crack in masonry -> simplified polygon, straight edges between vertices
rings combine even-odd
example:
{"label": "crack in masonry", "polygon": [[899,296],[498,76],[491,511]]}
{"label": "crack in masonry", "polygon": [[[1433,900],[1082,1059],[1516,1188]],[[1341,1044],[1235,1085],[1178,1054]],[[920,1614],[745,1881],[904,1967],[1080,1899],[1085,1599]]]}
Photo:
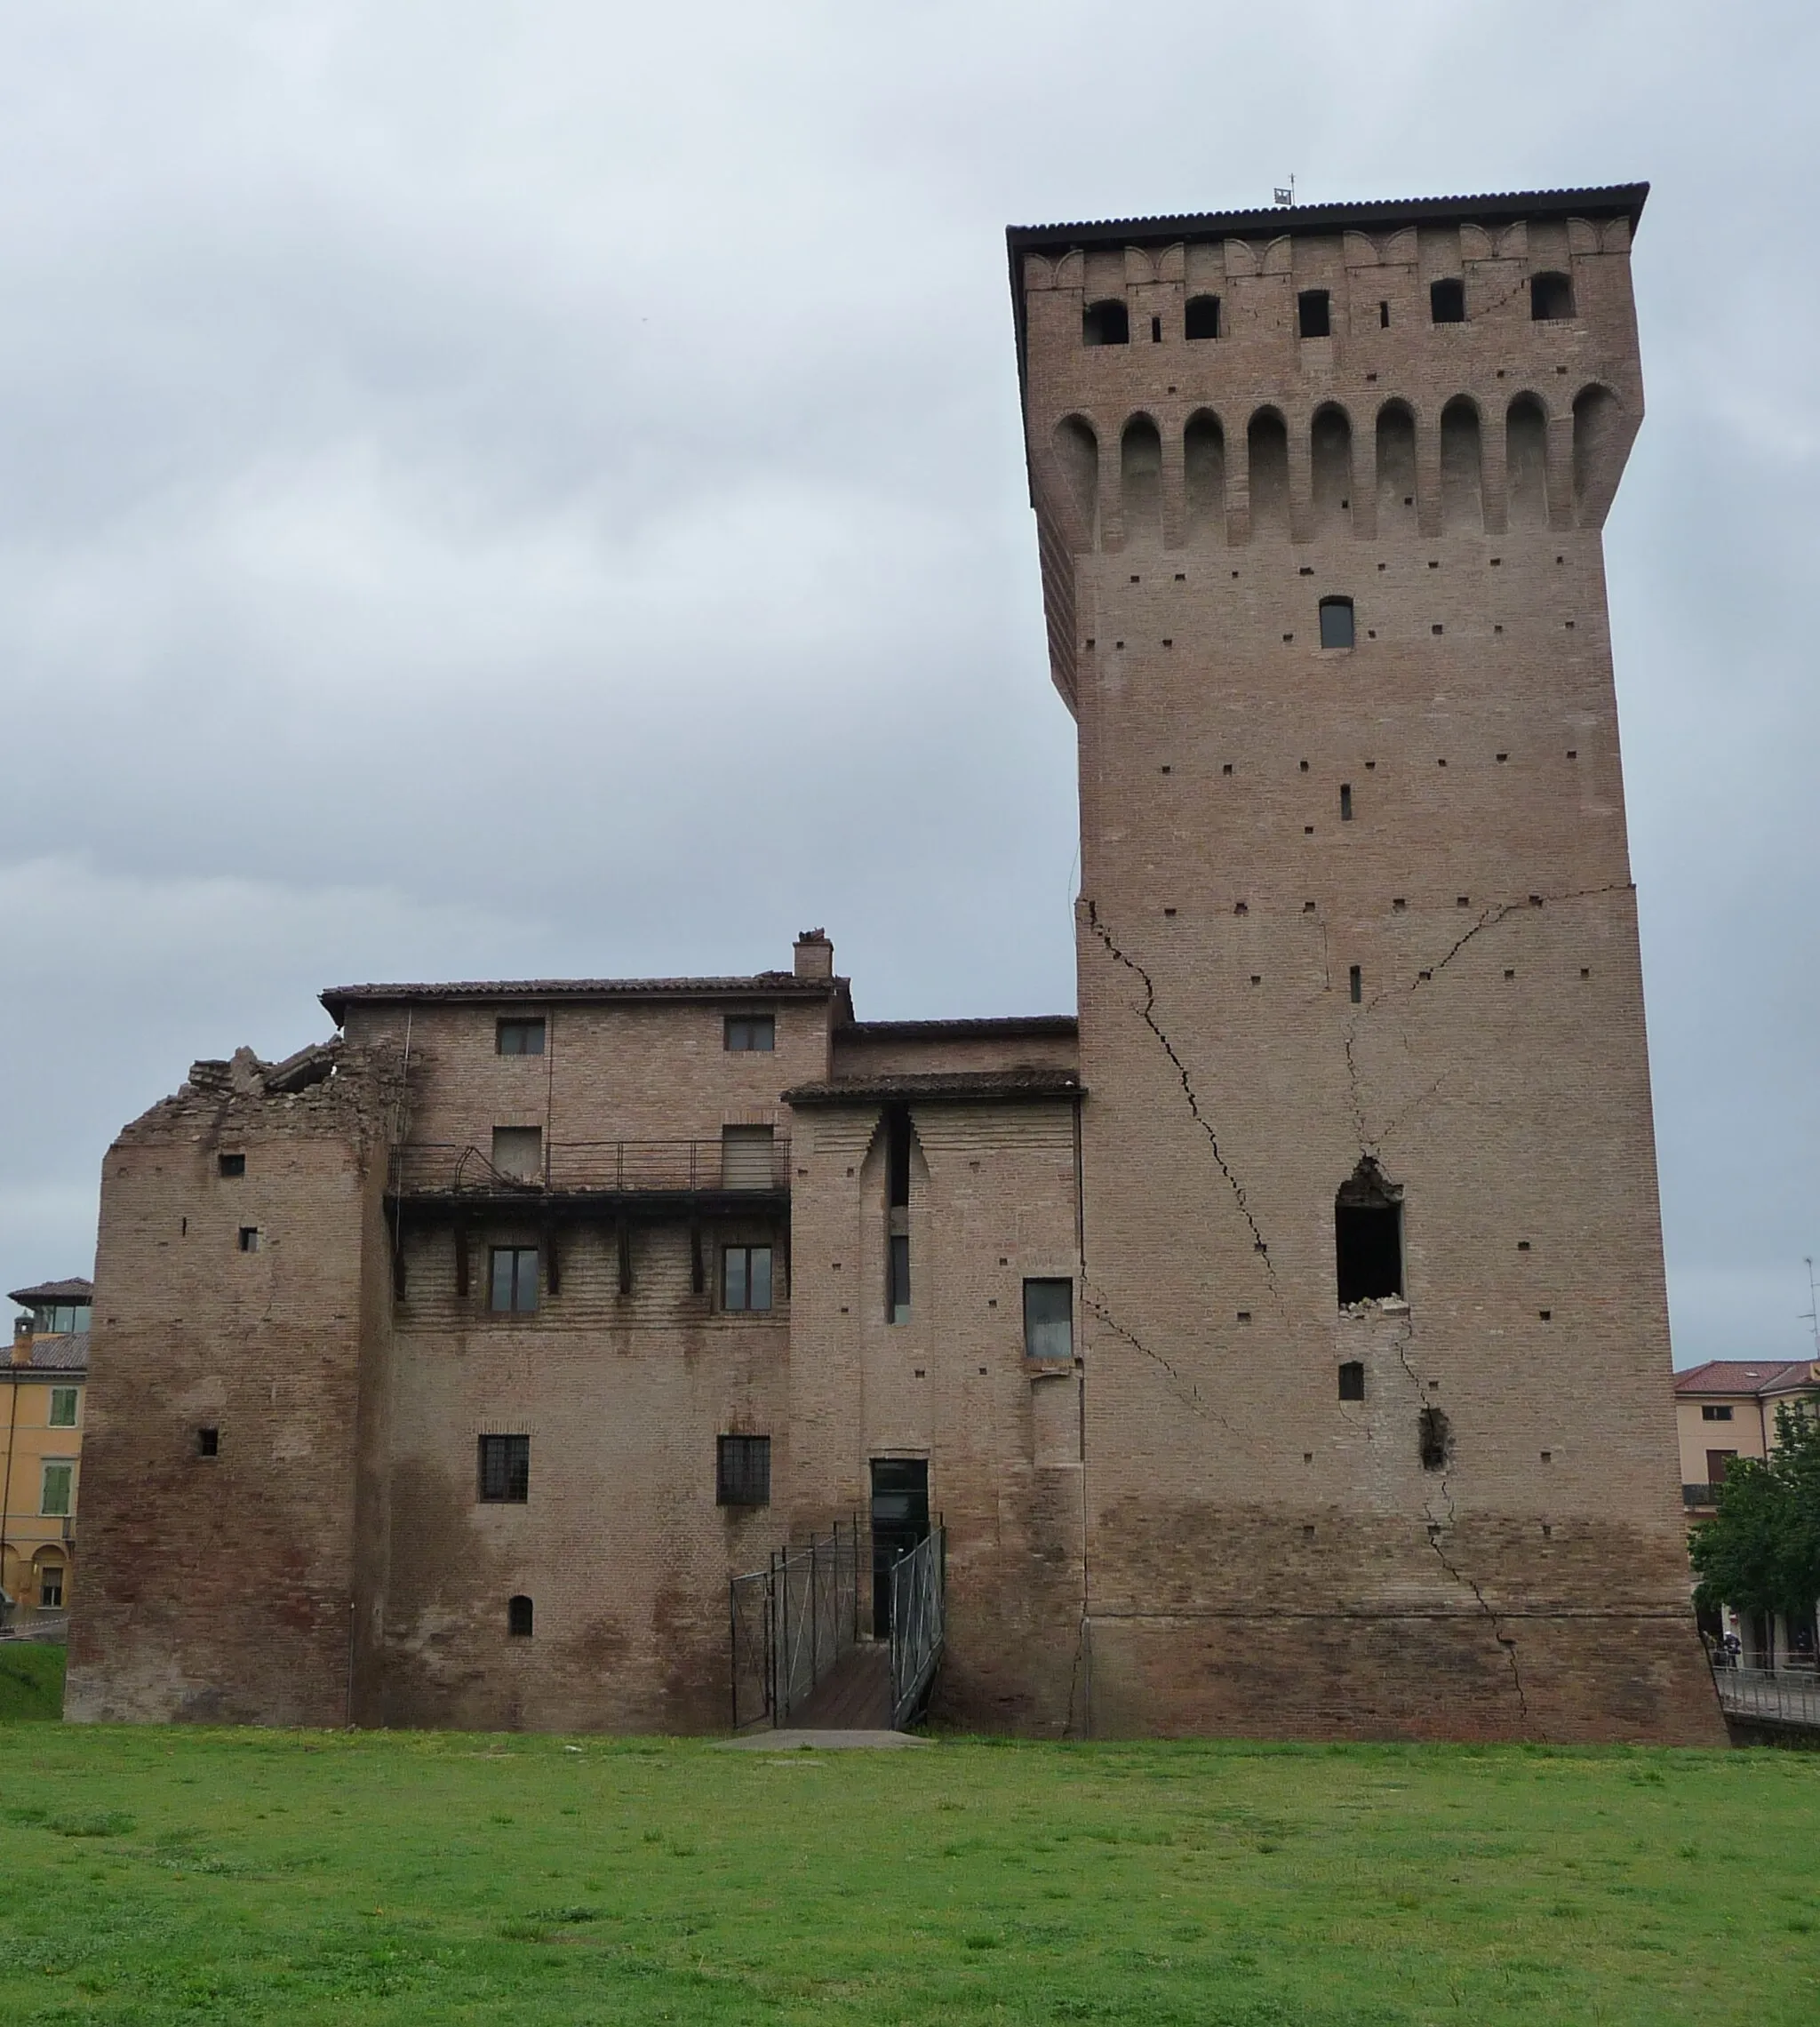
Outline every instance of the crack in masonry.
{"label": "crack in masonry", "polygon": [[[1451,1492],[1450,1473],[1443,1470],[1440,1482],[1440,1497],[1445,1504],[1445,1520],[1437,1516],[1433,1498],[1423,1501],[1429,1544],[1444,1570],[1460,1586],[1470,1591],[1489,1626],[1508,1663],[1520,1715],[1527,1720],[1529,1709],[1514,1637],[1505,1637],[1501,1616],[1489,1600],[1479,1583],[1457,1566],[1442,1545],[1443,1536],[1457,1526],[1457,1509]],[[1395,1345],[1398,1357],[1417,1392],[1418,1407],[1426,1407],[1421,1378],[1409,1358],[1408,1349],[1414,1334],[1413,1313],[1407,1320]]]}
{"label": "crack in masonry", "polygon": [[1177,1072],[1193,1118],[1203,1131],[1217,1163],[1253,1237],[1254,1249],[1262,1260],[1273,1297],[1281,1303],[1281,1292],[1265,1241],[1249,1204],[1245,1192],[1225,1159],[1212,1125],[1203,1113],[1186,1067],[1153,1014],[1157,991],[1149,972],[1120,947],[1099,918],[1097,903],[1090,898],[1087,903],[1088,922],[1113,958],[1130,970],[1145,987],[1145,1002],[1140,1014]]}
{"label": "crack in masonry", "polygon": [[1148,1345],[1113,1315],[1100,1293],[1083,1279],[1082,1300],[1095,1318],[1133,1348],[1161,1368],[1168,1376],[1175,1391],[1185,1404],[1232,1433],[1232,1425],[1217,1409],[1209,1405],[1191,1381],[1185,1379],[1171,1361]]}
{"label": "crack in masonry", "polygon": [[1064,1738],[1074,1736],[1081,1670],[1087,1635],[1088,1616],[1084,1606],[1077,1628],[1077,1639],[1074,1656],[1068,1697],[1066,1702],[1063,1734]]}
{"label": "crack in masonry", "polygon": [[[1428,970],[1427,977],[1430,980],[1452,962],[1469,943],[1483,931],[1499,924],[1511,914],[1520,913],[1533,904],[1527,896],[1523,900],[1499,904],[1484,911],[1475,923],[1461,937],[1439,962]],[[1545,902],[1561,903],[1632,890],[1632,882],[1622,882],[1542,897]],[[1420,975],[1409,989],[1416,991],[1425,980]]]}

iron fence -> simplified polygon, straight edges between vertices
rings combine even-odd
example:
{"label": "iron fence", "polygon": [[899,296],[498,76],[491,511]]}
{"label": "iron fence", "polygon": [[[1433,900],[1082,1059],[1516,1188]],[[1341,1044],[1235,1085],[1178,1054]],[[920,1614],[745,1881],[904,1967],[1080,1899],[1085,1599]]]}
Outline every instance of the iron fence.
{"label": "iron fence", "polygon": [[861,1571],[868,1565],[869,1549],[857,1519],[844,1527],[837,1521],[828,1537],[812,1536],[806,1546],[773,1552],[765,1568],[730,1580],[730,1693],[732,1722],[735,1731],[760,1722],[785,1725],[859,1638],[861,1621]]}
{"label": "iron fence", "polygon": [[916,1712],[926,1696],[942,1654],[945,1640],[946,1528],[939,1525],[890,1568],[890,1674],[893,1728],[902,1728]]}
{"label": "iron fence", "polygon": [[500,1168],[476,1145],[418,1143],[393,1149],[389,1186],[394,1196],[455,1195],[498,1198],[531,1197],[548,1193],[561,1194],[715,1192],[782,1192],[788,1187],[790,1144],[787,1138],[775,1137],[768,1143],[717,1139],[546,1143],[535,1174]]}

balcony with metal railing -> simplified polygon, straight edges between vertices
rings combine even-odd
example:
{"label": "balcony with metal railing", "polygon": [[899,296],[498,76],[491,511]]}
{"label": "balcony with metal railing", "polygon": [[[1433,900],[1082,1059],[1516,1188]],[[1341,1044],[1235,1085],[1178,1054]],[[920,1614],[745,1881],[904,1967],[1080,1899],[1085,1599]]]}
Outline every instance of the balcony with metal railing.
{"label": "balcony with metal railing", "polygon": [[676,1210],[728,1215],[778,1213],[788,1206],[790,1145],[787,1137],[543,1142],[534,1173],[500,1164],[473,1144],[415,1142],[392,1150],[387,1196],[395,1205],[421,1216],[450,1211],[559,1211],[565,1216],[649,1214]]}

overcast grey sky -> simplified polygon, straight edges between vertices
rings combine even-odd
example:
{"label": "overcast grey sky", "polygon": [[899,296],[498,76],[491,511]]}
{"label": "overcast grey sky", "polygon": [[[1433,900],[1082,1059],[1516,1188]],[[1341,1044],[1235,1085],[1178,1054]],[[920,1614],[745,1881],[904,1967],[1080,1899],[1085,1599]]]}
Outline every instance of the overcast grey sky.
{"label": "overcast grey sky", "polygon": [[700,0],[690,9],[438,0],[65,0],[0,14],[0,659],[12,765],[0,816],[0,922],[10,959],[0,1194],[0,1286],[91,1268],[98,1162],[113,1132],[208,1054],[280,1054],[329,1031],[315,991],[355,978],[742,970],[782,963],[797,929],[825,922],[866,1017],[1071,1008],[1072,727],[1047,682],[1032,522],[1025,499],[1002,240],[1004,224],[1257,205],[1293,172],[1305,202],[1652,180],[1635,260],[1650,412],[1607,532],[1634,857],[1640,880],[1676,1357],[1804,1354],[1805,1252],[1816,1248],[1815,555],[1820,521],[1812,5],[1314,0],[1276,11],[1204,0],[936,0],[894,9]]}

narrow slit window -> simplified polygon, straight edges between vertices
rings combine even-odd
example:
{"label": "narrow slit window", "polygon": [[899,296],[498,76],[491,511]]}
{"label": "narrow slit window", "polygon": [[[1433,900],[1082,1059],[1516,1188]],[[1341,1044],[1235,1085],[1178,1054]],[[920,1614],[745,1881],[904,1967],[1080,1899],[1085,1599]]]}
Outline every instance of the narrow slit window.
{"label": "narrow slit window", "polygon": [[1319,610],[1320,642],[1322,649],[1353,649],[1355,642],[1354,603],[1350,598],[1336,596],[1321,600]]}
{"label": "narrow slit window", "polygon": [[1360,966],[1355,965],[1349,968],[1349,996],[1352,1003],[1358,1004],[1362,1002],[1362,971]]}
{"label": "narrow slit window", "polygon": [[1304,339],[1329,337],[1330,333],[1330,293],[1324,290],[1302,291],[1297,297],[1298,333]]}
{"label": "narrow slit window", "polygon": [[911,1276],[909,1224],[912,1125],[908,1107],[899,1105],[888,1107],[885,1113],[887,1187],[887,1285],[885,1295],[887,1321],[896,1325],[910,1321]]}
{"label": "narrow slit window", "polygon": [[534,1618],[533,1601],[529,1596],[519,1594],[509,1598],[507,1608],[507,1637],[527,1639],[532,1637]]}
{"label": "narrow slit window", "polygon": [[1464,282],[1457,277],[1434,281],[1430,286],[1431,318],[1434,324],[1461,323],[1466,321]]}
{"label": "narrow slit window", "polygon": [[1376,1164],[1367,1158],[1339,1189],[1334,1206],[1338,1305],[1345,1308],[1361,1302],[1401,1297],[1402,1292],[1401,1206],[1400,1195],[1388,1185]]}
{"label": "narrow slit window", "polygon": [[717,1438],[716,1504],[722,1506],[761,1507],[770,1504],[770,1440],[769,1436],[724,1434]]}
{"label": "narrow slit window", "polygon": [[496,1025],[496,1053],[504,1056],[541,1056],[545,1053],[546,1037],[546,1021],[541,1017],[512,1017],[499,1019]]}
{"label": "narrow slit window", "polygon": [[1339,790],[1340,817],[1342,821],[1352,821],[1353,815],[1352,786],[1348,784],[1343,784]]}
{"label": "narrow slit window", "polygon": [[908,1234],[898,1233],[890,1236],[889,1281],[887,1295],[887,1320],[893,1324],[908,1323],[911,1313],[910,1249]]}
{"label": "narrow slit window", "polygon": [[528,1503],[530,1440],[529,1434],[482,1435],[478,1439],[478,1498],[483,1503]]}
{"label": "narrow slit window", "polygon": [[1387,300],[1381,300],[1379,304],[1379,328],[1389,329],[1391,321],[1390,315],[1390,306]]}
{"label": "narrow slit window", "polygon": [[1365,1397],[1365,1370],[1362,1361],[1352,1361],[1340,1363],[1337,1369],[1337,1396],[1340,1401],[1362,1401]]}
{"label": "narrow slit window", "polygon": [[1201,295],[1189,299],[1185,310],[1185,336],[1188,341],[1217,340],[1220,335],[1220,298],[1213,295]]}
{"label": "narrow slit window", "polygon": [[1114,299],[1106,299],[1087,306],[1083,313],[1082,342],[1087,347],[1129,344],[1130,340],[1130,319],[1126,303]]}
{"label": "narrow slit window", "polygon": [[1162,321],[1161,315],[1153,315],[1150,321],[1151,327],[1150,335],[1153,342],[1159,343],[1162,341]]}
{"label": "narrow slit window", "polygon": [[1032,1361],[1072,1362],[1074,1353],[1073,1327],[1073,1281],[1067,1279],[1027,1279],[1023,1282],[1025,1356]]}

